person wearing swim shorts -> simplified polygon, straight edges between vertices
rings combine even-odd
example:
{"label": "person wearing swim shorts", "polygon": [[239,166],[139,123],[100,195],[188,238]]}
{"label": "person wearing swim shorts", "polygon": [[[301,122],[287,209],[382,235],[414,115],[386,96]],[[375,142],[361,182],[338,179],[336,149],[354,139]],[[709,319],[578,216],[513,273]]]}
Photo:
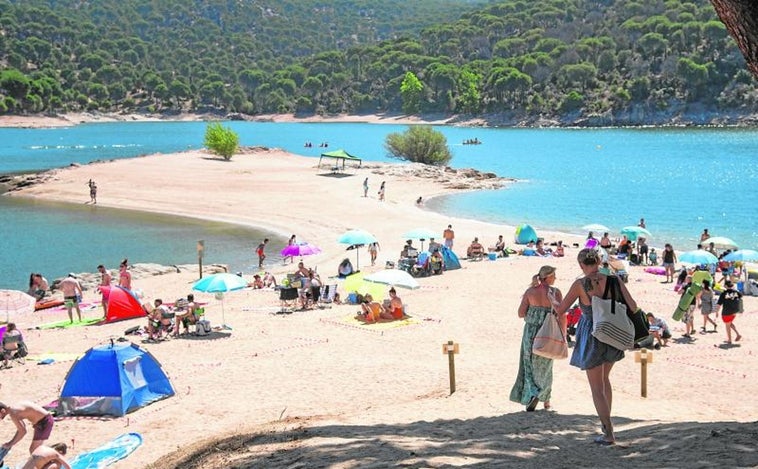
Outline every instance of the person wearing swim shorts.
{"label": "person wearing swim shorts", "polygon": [[14,446],[20,442],[25,436],[27,432],[27,426],[25,422],[29,422],[34,430],[33,434],[33,438],[29,448],[30,455],[50,437],[54,424],[53,416],[46,410],[37,404],[27,401],[23,401],[13,405],[8,405],[0,402],[0,420],[4,420],[6,416],[10,416],[10,418],[16,427],[16,431],[12,439],[0,446],[0,460]]}
{"label": "person wearing swim shorts", "polygon": [[81,322],[81,311],[79,305],[79,300],[82,295],[82,289],[79,283],[76,279],[74,273],[69,273],[67,277],[60,281],[59,286],[63,293],[66,308],[71,323],[73,323],[72,310],[75,307],[78,317],[78,321]]}
{"label": "person wearing swim shorts", "polygon": [[263,266],[264,261],[266,257],[266,256],[264,251],[265,247],[269,240],[270,239],[266,238],[258,245],[256,249],[256,253],[258,257],[259,264],[258,265],[260,270]]}
{"label": "person wearing swim shorts", "polygon": [[730,280],[725,280],[725,288],[719,296],[716,307],[715,312],[717,318],[721,308],[722,319],[726,326],[727,339],[726,344],[732,344],[732,330],[736,335],[734,341],[739,342],[742,337],[739,333],[734,324],[734,320],[737,314],[740,313],[740,302],[743,295],[734,288],[734,283]]}
{"label": "person wearing swim shorts", "polygon": [[666,281],[662,283],[673,283],[675,270],[674,272],[675,265],[677,258],[673,248],[671,244],[667,243],[664,248],[662,262],[663,268],[664,266],[666,277]]}

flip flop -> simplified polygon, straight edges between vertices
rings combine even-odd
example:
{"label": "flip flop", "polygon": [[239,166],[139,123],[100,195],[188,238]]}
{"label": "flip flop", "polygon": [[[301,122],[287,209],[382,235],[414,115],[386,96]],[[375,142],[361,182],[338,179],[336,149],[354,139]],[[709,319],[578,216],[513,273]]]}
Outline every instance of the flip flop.
{"label": "flip flop", "polygon": [[608,446],[615,445],[615,441],[610,441],[606,440],[604,436],[598,436],[592,441],[597,444],[601,446]]}

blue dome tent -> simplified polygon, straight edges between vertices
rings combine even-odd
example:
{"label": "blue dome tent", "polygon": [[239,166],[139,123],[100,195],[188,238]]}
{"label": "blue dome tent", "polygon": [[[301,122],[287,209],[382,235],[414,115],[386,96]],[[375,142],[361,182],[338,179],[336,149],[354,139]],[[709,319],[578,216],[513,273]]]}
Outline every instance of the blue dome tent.
{"label": "blue dome tent", "polygon": [[538,238],[537,234],[533,227],[527,224],[522,224],[517,227],[515,233],[515,243],[520,244],[526,244],[530,242],[537,242]]}
{"label": "blue dome tent", "polygon": [[175,392],[168,378],[155,358],[147,351],[132,343],[122,344],[112,344],[92,347],[73,364],[64,381],[58,403],[57,414],[62,415],[104,415],[121,416],[162,399],[173,396]]}

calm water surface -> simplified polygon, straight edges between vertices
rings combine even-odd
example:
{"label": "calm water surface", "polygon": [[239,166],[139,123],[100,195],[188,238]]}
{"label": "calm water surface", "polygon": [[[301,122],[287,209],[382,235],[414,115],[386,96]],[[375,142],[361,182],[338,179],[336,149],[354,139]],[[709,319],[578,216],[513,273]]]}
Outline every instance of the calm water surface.
{"label": "calm water surface", "polygon": [[[703,227],[715,235],[729,236],[745,248],[758,248],[758,164],[758,129],[497,129],[437,127],[447,138],[454,155],[451,166],[476,168],[521,180],[507,189],[451,195],[428,201],[427,208],[452,215],[512,225],[527,222],[538,228],[582,233],[581,225],[601,222],[616,231],[645,217],[653,236],[652,245],[672,242],[677,249],[693,249]],[[206,261],[230,263],[233,270],[252,270],[252,249],[266,233],[225,225],[86,207],[0,199],[2,250],[0,261],[0,287],[22,288],[31,270],[42,270],[50,279],[70,271],[92,271],[98,263],[115,264],[126,255],[134,262],[195,263],[196,240],[205,238],[210,250]],[[171,152],[201,147],[206,124],[199,122],[143,122],[90,124],[54,129],[0,129],[0,173],[40,170],[101,159],[123,158],[159,152]],[[225,122],[240,135],[241,144],[269,146],[316,158],[321,153],[320,142],[329,142],[329,149],[343,148],[369,161],[398,161],[388,158],[382,144],[388,133],[405,131],[406,126],[367,124],[265,123]],[[483,145],[461,145],[462,140],[478,137]],[[314,144],[313,148],[302,147],[307,140]]]}

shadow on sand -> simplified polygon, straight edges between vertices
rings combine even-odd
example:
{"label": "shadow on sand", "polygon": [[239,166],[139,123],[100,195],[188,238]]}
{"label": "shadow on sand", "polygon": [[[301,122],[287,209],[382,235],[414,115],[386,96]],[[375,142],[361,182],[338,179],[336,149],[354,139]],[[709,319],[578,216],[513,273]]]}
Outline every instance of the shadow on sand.
{"label": "shadow on sand", "polygon": [[148,468],[179,468],[234,467],[238,469],[272,467],[517,467],[522,468],[587,467],[639,468],[644,467],[751,467],[758,465],[758,422],[747,423],[729,422],[702,423],[696,422],[666,423],[638,421],[616,418],[618,445],[601,447],[591,441],[599,434],[596,416],[580,415],[564,415],[552,412],[539,411],[528,414],[524,412],[465,420],[442,420],[392,425],[358,425],[320,424],[317,418],[290,418],[255,428],[253,432],[203,441],[163,457]]}

